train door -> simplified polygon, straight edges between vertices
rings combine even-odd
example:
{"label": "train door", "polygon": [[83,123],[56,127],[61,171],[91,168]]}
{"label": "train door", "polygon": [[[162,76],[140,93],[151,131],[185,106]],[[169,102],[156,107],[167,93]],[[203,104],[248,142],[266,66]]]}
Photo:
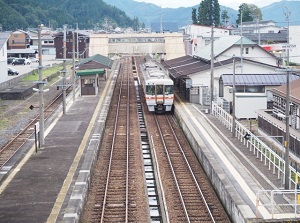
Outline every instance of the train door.
{"label": "train door", "polygon": [[165,96],[164,98],[164,85],[156,85],[155,99],[157,107],[163,109],[165,101],[164,100]]}

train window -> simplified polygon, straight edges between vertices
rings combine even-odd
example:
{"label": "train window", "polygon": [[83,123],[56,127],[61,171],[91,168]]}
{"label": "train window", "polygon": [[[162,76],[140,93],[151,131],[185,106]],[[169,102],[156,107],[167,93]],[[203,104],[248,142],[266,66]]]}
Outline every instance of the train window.
{"label": "train window", "polygon": [[163,94],[163,85],[156,85],[156,94]]}
{"label": "train window", "polygon": [[173,86],[171,85],[166,85],[165,88],[165,94],[168,95],[169,94],[173,94]]}
{"label": "train window", "polygon": [[155,86],[153,85],[148,86],[150,85],[146,86],[146,94],[153,95],[155,94]]}

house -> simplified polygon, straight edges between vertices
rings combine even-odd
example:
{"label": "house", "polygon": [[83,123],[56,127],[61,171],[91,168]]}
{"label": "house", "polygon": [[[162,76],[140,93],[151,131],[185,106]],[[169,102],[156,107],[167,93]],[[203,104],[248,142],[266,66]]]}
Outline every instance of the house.
{"label": "house", "polygon": [[[274,88],[282,85],[286,83],[286,74],[240,74],[236,75],[230,74],[224,74],[220,77],[219,84],[219,97],[223,98],[223,107],[225,104],[224,102],[230,102],[229,105],[224,107],[228,109],[227,112],[231,113],[232,108],[233,94],[233,86],[235,86],[236,117],[239,119],[252,118],[257,118],[257,110],[262,109],[272,109],[273,105],[274,97],[272,92]],[[290,79],[295,80],[300,77],[296,75],[291,75]],[[243,107],[247,107],[247,109],[243,109]]]}
{"label": "house", "polygon": [[[87,30],[80,30],[78,31],[73,31],[74,33],[75,49],[76,54],[76,58],[88,58],[89,56],[89,52],[90,32]],[[64,58],[64,50],[63,45],[64,45],[63,41],[64,37],[64,32],[60,32],[54,35],[54,44],[56,51],[56,59],[60,59]],[[72,58],[73,48],[73,36],[72,31],[67,31],[66,34],[66,58]]]}
{"label": "house", "polygon": [[[195,55],[198,51],[211,43],[211,36],[212,28],[209,26],[198,25],[194,24],[189,24],[191,25],[187,25],[184,29],[184,33],[189,36],[189,44],[186,44],[187,51],[192,53],[189,54],[191,55]],[[214,39],[216,39],[223,36],[229,36],[230,34],[229,29],[223,28],[215,28],[213,29],[214,35]]]}
{"label": "house", "polygon": [[10,36],[10,32],[0,32],[0,83],[1,83],[8,80],[7,65],[7,43]]}
{"label": "house", "polygon": [[[56,50],[54,44],[54,32],[48,28],[44,27],[42,27],[41,32],[41,41],[42,51],[42,55],[54,55],[56,54]],[[30,37],[30,44],[29,48],[34,50],[37,51],[38,51],[38,46],[39,42],[38,35],[38,30],[30,30],[28,33]]]}
{"label": "house", "polygon": [[22,30],[19,30],[12,32],[9,38],[7,46],[7,49],[25,49],[29,48],[30,44],[30,38],[27,32],[26,32]]}
{"label": "house", "polygon": [[[231,35],[227,36],[221,37],[213,41],[214,58],[215,62],[220,61],[226,60],[234,56],[241,57],[242,52],[242,59],[248,59],[273,66],[278,66],[278,58],[274,55],[264,49],[254,42],[245,37]],[[205,47],[197,52],[196,56],[205,60],[210,61],[211,59],[211,52],[212,48],[210,44]]]}
{"label": "house", "polygon": [[[237,75],[257,75],[255,74],[265,75],[276,74],[276,68],[279,68],[276,64],[276,57],[253,42],[243,37],[235,36],[230,36],[226,37],[221,37],[213,42],[215,46],[213,69],[211,69],[211,46],[209,45],[202,50],[197,56],[186,56],[162,62],[163,66],[169,71],[169,74],[174,81],[179,90],[190,102],[209,106],[212,94],[216,103],[227,106],[230,111],[229,105],[232,101],[232,95],[230,99],[224,98],[224,89],[220,83],[220,79],[223,74],[229,74],[233,75],[233,71]],[[263,100],[259,108],[267,108],[267,104],[269,92],[265,86],[252,89],[252,94],[256,93],[256,96]],[[241,43],[241,39],[244,39],[243,43],[244,51],[243,58],[238,57],[233,55],[240,55]],[[213,81],[210,80],[213,75]]]}
{"label": "house", "polygon": [[234,35],[242,35],[254,33],[277,33],[283,28],[275,25],[277,24],[273,20],[257,21],[259,20],[256,21],[242,22],[242,24],[239,24],[237,28],[233,28],[231,31],[231,34]]}

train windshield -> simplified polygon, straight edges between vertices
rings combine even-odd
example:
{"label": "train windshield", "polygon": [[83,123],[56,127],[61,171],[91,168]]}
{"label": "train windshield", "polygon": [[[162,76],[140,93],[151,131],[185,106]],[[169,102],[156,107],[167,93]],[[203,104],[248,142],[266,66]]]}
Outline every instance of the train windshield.
{"label": "train windshield", "polygon": [[162,95],[163,93],[163,89],[164,85],[156,85],[156,94],[158,94]]}
{"label": "train windshield", "polygon": [[146,94],[150,95],[154,95],[155,93],[155,86],[153,85],[147,85],[146,88]]}
{"label": "train windshield", "polygon": [[174,85],[166,85],[165,88],[165,95],[172,94],[174,93],[174,90],[172,89],[174,89],[173,86]]}

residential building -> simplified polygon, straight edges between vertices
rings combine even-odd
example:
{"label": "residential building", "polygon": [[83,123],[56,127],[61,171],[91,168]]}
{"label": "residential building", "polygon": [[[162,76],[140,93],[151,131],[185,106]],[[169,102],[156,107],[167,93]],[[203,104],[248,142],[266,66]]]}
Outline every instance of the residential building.
{"label": "residential building", "polygon": [[30,44],[30,38],[27,32],[26,32],[22,30],[19,30],[12,32],[9,38],[7,46],[7,49],[25,49],[29,48]]}
{"label": "residential building", "polygon": [[[230,35],[231,36],[226,36],[216,39],[213,43],[214,54],[214,58],[215,62],[219,61],[223,61],[233,57],[240,57],[244,59],[248,59],[273,66],[278,66],[278,58],[269,52],[264,49],[254,42],[245,37]],[[211,52],[212,48],[210,44],[205,47],[197,52],[196,56],[205,60],[210,61],[211,59]]]}
{"label": "residential building", "polygon": [[[55,34],[51,29],[44,27],[41,30],[41,41],[42,51],[42,55],[54,55],[56,54],[56,50],[54,44],[54,36]],[[30,49],[32,49],[38,51],[38,46],[39,42],[38,35],[38,30],[30,30],[28,33],[30,37]]]}
{"label": "residential building", "polygon": [[231,34],[234,35],[241,35],[257,33],[257,34],[268,33],[277,33],[281,30],[283,29],[283,28],[276,25],[276,24],[277,23],[272,20],[260,21],[256,20],[258,21],[242,22],[242,26],[240,23],[237,28],[234,28],[231,30]]}
{"label": "residential building", "polygon": [[[198,25],[192,24],[187,26],[184,28],[184,32],[187,36],[188,34],[190,38],[189,44],[186,45],[187,51],[192,53],[186,55],[196,55],[200,49],[201,49],[210,44],[211,42],[212,27],[208,26]],[[229,36],[231,34],[230,33],[229,29],[223,28],[216,28],[216,26],[213,30],[214,39],[225,36]]]}
{"label": "residential building", "polygon": [[10,36],[10,32],[0,32],[0,83],[1,83],[8,80],[7,65],[7,43]]}
{"label": "residential building", "polygon": [[[74,35],[75,47],[76,58],[88,58],[89,56],[89,51],[90,37],[91,31],[80,30],[78,32],[74,31]],[[60,32],[54,35],[54,44],[56,51],[56,58],[61,60],[64,56],[63,57],[64,51],[63,45],[64,33]],[[73,48],[73,36],[72,31],[67,31],[66,34],[66,58],[72,58]]]}

